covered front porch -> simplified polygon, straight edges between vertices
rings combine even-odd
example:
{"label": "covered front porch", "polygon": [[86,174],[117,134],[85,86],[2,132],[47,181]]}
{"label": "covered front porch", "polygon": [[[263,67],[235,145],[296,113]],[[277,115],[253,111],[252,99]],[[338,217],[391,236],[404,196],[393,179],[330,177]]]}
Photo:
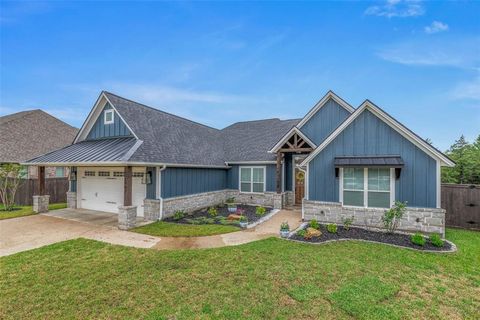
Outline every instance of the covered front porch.
{"label": "covered front porch", "polygon": [[301,207],[307,191],[306,187],[308,177],[307,168],[300,165],[303,161],[314,149],[316,145],[298,129],[294,127],[269,151],[276,154],[276,190],[277,194],[283,194],[284,198],[282,207],[291,208],[289,207],[297,208]]}

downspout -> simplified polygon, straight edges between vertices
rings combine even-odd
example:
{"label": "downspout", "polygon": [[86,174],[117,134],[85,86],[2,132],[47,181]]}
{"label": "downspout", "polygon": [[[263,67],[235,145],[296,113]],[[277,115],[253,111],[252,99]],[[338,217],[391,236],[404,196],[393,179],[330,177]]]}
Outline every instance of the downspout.
{"label": "downspout", "polygon": [[159,219],[157,220],[162,220],[163,216],[163,199],[161,195],[161,172],[166,169],[166,165],[164,165],[159,169],[157,171],[157,177],[158,189],[157,187],[158,193],[158,197],[160,201],[159,215]]}

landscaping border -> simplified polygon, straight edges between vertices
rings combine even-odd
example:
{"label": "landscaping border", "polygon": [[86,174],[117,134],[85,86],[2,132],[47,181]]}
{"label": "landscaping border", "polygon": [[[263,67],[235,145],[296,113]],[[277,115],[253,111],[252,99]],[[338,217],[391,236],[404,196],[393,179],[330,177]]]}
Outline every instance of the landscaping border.
{"label": "landscaping border", "polygon": [[273,217],[276,214],[282,210],[278,209],[272,209],[272,211],[263,217],[256,221],[250,224],[247,224],[247,228],[245,229],[249,229],[255,227],[260,224],[267,221]]}
{"label": "landscaping border", "polygon": [[[388,243],[369,240],[359,239],[352,239],[348,238],[336,239],[328,240],[320,242],[310,242],[292,239],[290,238],[298,231],[304,228],[309,225],[309,222],[304,222],[297,228],[289,233],[288,238],[284,239],[286,240],[294,242],[306,244],[321,245],[329,243],[337,242],[342,241],[358,241],[362,242],[379,244],[386,245],[397,248],[408,249],[419,252],[434,253],[453,253],[458,250],[456,245],[452,242],[446,239],[443,240],[451,246],[450,250],[426,250],[418,249],[411,247],[402,246]],[[397,232],[395,233],[407,235],[412,235],[411,233],[401,232]],[[355,226],[355,228],[365,229],[363,230],[372,231],[365,228]],[[374,231],[377,232],[383,232],[381,231]]]}

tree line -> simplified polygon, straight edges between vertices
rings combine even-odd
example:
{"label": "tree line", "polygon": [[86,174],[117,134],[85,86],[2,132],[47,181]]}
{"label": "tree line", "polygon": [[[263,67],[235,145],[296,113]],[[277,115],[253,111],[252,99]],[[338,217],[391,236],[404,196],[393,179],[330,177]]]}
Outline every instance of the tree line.
{"label": "tree line", "polygon": [[469,143],[465,138],[463,134],[446,152],[446,155],[456,163],[455,167],[450,168],[446,167],[442,167],[442,183],[469,184],[480,184],[480,135],[475,139],[473,143]]}

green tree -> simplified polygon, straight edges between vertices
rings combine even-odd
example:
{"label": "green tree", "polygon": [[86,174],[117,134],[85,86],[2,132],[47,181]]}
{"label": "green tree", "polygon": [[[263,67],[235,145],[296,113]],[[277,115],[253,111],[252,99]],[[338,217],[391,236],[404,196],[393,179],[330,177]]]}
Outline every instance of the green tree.
{"label": "green tree", "polygon": [[19,186],[22,182],[21,177],[23,173],[21,165],[9,163],[5,163],[0,165],[0,199],[4,206],[4,210],[9,211],[14,208],[15,200],[15,195]]}
{"label": "green tree", "polygon": [[442,168],[442,182],[446,183],[469,184],[480,184],[480,134],[472,145],[468,142],[463,135],[448,149],[447,154],[452,160],[456,162],[456,166],[452,168]]}

